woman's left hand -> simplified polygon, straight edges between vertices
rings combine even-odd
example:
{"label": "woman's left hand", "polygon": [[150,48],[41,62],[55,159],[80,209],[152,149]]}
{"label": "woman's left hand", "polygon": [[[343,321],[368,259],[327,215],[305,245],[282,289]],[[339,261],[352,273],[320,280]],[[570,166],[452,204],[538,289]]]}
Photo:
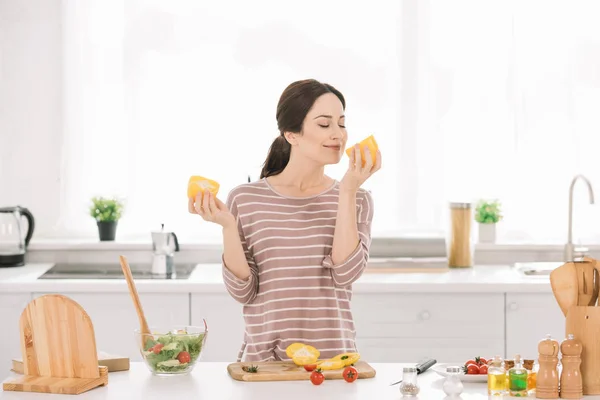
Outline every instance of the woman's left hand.
{"label": "woman's left hand", "polygon": [[347,171],[340,183],[340,190],[357,191],[366,180],[381,168],[381,153],[377,149],[375,162],[373,162],[370,151],[366,148],[366,161],[364,167],[362,165],[362,159],[359,145],[358,144],[354,146],[349,158],[349,166]]}

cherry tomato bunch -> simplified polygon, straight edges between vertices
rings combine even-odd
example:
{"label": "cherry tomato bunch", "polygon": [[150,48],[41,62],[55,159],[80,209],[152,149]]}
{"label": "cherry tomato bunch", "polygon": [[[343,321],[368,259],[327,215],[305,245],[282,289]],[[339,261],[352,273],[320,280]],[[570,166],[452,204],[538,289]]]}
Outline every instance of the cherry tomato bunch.
{"label": "cherry tomato bunch", "polygon": [[[322,384],[325,378],[321,370],[315,365],[304,365],[304,369],[311,372],[310,379],[314,385],[318,385]],[[352,365],[346,366],[343,370],[342,374],[343,378],[346,382],[351,383],[355,381],[358,377],[358,372],[356,368]]]}

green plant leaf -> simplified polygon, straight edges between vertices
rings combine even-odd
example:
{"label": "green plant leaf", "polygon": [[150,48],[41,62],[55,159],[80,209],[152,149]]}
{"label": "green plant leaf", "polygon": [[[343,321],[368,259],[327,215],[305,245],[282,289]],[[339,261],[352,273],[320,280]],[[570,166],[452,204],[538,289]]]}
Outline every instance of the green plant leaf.
{"label": "green plant leaf", "polygon": [[492,224],[497,223],[502,220],[503,216],[502,214],[500,202],[497,200],[480,200],[477,205],[475,215],[474,217],[477,222],[484,224]]}
{"label": "green plant leaf", "polygon": [[124,206],[122,202],[114,198],[96,197],[92,197],[92,203],[89,209],[90,216],[94,218],[97,222],[109,222],[118,221],[121,217],[123,212]]}

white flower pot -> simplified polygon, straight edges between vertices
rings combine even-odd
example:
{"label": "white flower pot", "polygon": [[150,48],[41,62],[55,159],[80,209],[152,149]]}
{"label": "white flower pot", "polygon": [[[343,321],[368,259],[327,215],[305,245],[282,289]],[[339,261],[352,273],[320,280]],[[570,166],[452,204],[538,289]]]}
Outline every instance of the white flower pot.
{"label": "white flower pot", "polygon": [[491,224],[487,224],[479,223],[479,243],[495,243],[496,239],[496,224],[492,223]]}

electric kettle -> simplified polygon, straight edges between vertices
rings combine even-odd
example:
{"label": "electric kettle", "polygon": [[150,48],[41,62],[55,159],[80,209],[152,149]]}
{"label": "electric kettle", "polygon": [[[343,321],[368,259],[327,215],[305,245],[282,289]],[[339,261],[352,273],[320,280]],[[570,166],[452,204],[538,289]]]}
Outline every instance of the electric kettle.
{"label": "electric kettle", "polygon": [[[32,214],[28,209],[18,206],[14,207],[8,207],[0,208],[0,267],[21,266],[25,264],[25,255],[27,247],[33,235],[35,222]],[[23,216],[27,221],[27,232],[24,231],[23,220]]]}

